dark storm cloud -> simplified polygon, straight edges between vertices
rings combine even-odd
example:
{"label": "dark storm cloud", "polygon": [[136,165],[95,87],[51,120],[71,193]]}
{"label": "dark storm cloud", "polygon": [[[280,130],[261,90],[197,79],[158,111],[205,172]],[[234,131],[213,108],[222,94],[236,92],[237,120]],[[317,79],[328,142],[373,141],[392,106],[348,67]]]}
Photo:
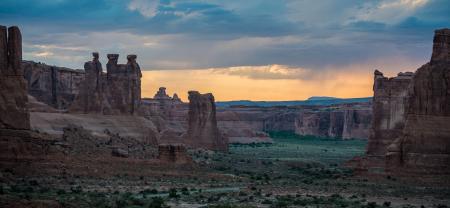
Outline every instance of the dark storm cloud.
{"label": "dark storm cloud", "polygon": [[273,1],[255,0],[244,1],[230,0],[191,0],[187,1],[177,0],[79,0],[75,1],[63,0],[3,0],[0,6],[0,17],[2,24],[21,26],[24,36],[25,57],[54,64],[80,68],[84,60],[90,60],[89,52],[98,50],[102,53],[138,53],[142,68],[197,68],[277,64],[287,65],[318,69],[331,65],[346,65],[358,62],[370,62],[370,60],[397,57],[405,57],[415,60],[426,60],[430,54],[433,29],[450,26],[450,3],[445,0],[387,0],[369,1],[347,0],[302,1],[288,0]]}

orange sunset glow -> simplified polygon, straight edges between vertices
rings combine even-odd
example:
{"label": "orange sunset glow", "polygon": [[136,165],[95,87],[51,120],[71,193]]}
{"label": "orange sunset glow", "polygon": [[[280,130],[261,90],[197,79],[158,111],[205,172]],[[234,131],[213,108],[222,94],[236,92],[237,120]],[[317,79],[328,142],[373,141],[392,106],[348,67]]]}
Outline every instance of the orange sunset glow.
{"label": "orange sunset glow", "polygon": [[[171,70],[153,70],[143,71],[142,86],[142,97],[153,97],[158,88],[164,86],[169,94],[177,93],[182,100],[187,101],[187,92],[190,90],[196,90],[204,93],[209,92],[213,93],[217,101],[244,100],[276,101],[299,100],[304,100],[313,96],[328,96],[344,98],[369,97],[373,95],[372,87],[373,85],[373,70],[366,64],[346,66],[346,69],[326,69],[318,71],[281,65],[253,66],[248,66],[221,68],[199,69]],[[388,76],[393,76],[402,71],[410,71],[421,65],[411,61],[406,61],[398,63],[386,61],[384,64],[385,69],[380,69]]]}

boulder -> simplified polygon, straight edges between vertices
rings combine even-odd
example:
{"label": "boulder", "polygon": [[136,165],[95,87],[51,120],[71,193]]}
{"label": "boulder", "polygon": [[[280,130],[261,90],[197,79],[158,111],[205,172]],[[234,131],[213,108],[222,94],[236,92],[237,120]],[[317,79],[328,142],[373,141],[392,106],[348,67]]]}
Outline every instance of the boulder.
{"label": "boulder", "polygon": [[174,164],[186,164],[191,162],[192,160],[190,156],[188,155],[186,147],[182,144],[160,144],[158,147],[158,158],[161,162],[165,163]]}

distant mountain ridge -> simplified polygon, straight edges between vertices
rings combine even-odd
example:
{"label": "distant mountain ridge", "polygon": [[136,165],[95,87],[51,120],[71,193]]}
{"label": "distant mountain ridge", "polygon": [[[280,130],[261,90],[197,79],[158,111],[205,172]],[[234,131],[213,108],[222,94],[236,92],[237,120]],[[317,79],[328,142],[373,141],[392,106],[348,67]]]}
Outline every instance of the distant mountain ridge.
{"label": "distant mountain ridge", "polygon": [[331,105],[335,104],[356,103],[367,103],[372,101],[372,97],[355,98],[341,98],[329,97],[315,96],[307,99],[308,100],[288,101],[252,101],[248,100],[228,101],[220,101],[216,102],[216,106],[220,107],[241,106],[252,106],[263,107],[284,106],[291,106],[314,105]]}
{"label": "distant mountain ridge", "polygon": [[307,99],[308,101],[319,100],[328,100],[341,99],[339,98],[334,97],[322,96],[314,96],[310,97]]}

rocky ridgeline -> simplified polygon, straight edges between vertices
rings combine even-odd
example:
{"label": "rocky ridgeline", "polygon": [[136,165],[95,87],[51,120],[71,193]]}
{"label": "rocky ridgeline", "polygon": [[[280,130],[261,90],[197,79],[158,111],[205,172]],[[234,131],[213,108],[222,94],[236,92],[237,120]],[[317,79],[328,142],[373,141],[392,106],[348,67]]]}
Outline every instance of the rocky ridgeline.
{"label": "rocky ridgeline", "polygon": [[[346,105],[342,104],[336,106],[345,106],[345,110],[339,107],[336,113],[325,113],[318,109],[330,109],[329,106],[296,106],[258,107],[242,106],[222,107],[217,110],[217,124],[222,133],[234,143],[273,142],[265,132],[274,131],[284,131],[295,132],[301,135],[328,136],[342,138],[368,138],[368,132],[371,114],[366,106],[351,104]],[[131,109],[123,106],[136,106],[128,102],[132,99],[127,99],[131,93],[125,89],[129,89],[129,81],[125,66],[117,64],[118,54],[109,54],[108,73],[101,73],[101,64],[98,59],[85,63],[86,75],[84,71],[70,69],[29,62],[23,62],[22,67],[26,72],[25,77],[29,82],[29,93],[39,101],[61,110],[67,109],[75,99],[75,104],[70,108],[71,112],[118,114],[131,111]],[[168,134],[173,135],[174,131],[179,135],[187,131],[189,104],[181,101],[175,93],[172,97],[166,94],[166,89],[162,86],[152,98],[142,98],[138,110],[133,110],[136,114],[152,120],[160,131],[167,133],[161,137],[166,139]],[[113,97],[110,92],[111,88],[120,93]],[[329,115],[338,115],[337,120],[329,121],[329,119],[335,117]],[[347,116],[345,120],[341,120],[342,114]],[[89,85],[85,85],[85,76],[88,80]],[[44,109],[40,104],[37,109]],[[32,102],[35,107],[37,102]],[[119,103],[112,106],[111,103]]]}
{"label": "rocky ridgeline", "polygon": [[364,169],[380,166],[385,167],[389,173],[416,175],[431,174],[450,174],[450,71],[450,29],[442,29],[435,32],[432,56],[430,62],[422,66],[414,73],[401,73],[395,78],[385,78],[380,71],[375,71],[373,115],[373,123],[367,151],[367,156],[361,163]]}

